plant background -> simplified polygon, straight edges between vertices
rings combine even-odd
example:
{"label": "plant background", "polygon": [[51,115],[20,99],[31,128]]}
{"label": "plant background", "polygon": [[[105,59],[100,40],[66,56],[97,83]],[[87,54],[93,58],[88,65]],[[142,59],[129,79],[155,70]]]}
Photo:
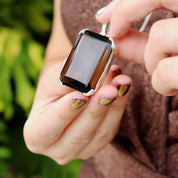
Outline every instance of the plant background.
{"label": "plant background", "polygon": [[44,53],[47,42],[50,35],[53,7],[53,2],[50,0],[0,0],[0,177],[3,178],[76,178],[78,177],[81,161],[76,161],[64,166],[60,166],[50,159],[44,156],[31,153],[26,148],[23,138],[23,126],[31,107],[37,84],[38,77],[41,69],[42,69],[44,60]]}

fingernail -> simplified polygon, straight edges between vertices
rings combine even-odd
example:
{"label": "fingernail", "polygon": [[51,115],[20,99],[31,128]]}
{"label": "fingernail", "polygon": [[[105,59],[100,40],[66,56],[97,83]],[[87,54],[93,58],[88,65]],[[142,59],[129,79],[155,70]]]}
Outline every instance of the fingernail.
{"label": "fingernail", "polygon": [[114,98],[102,97],[100,101],[101,105],[106,106],[112,103],[112,101],[113,103],[116,98]]}
{"label": "fingernail", "polygon": [[108,35],[110,27],[110,22],[108,22],[106,26],[105,32],[107,36]]}
{"label": "fingernail", "polygon": [[97,15],[99,16],[100,15],[104,13],[106,7],[103,7],[97,11],[96,14]]}
{"label": "fingernail", "polygon": [[121,74],[122,72],[120,68],[112,70],[112,78],[113,78]]}
{"label": "fingernail", "polygon": [[119,85],[117,86],[118,92],[118,96],[122,96],[126,95],[126,94],[128,91],[130,87],[130,83],[129,85]]}
{"label": "fingernail", "polygon": [[76,97],[72,99],[71,106],[76,109],[80,108],[88,102],[84,99],[77,97]]}

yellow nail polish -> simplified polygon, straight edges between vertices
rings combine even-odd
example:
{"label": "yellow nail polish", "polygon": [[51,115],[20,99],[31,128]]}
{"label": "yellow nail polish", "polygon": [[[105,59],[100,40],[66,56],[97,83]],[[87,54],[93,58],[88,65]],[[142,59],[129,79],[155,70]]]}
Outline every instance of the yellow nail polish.
{"label": "yellow nail polish", "polygon": [[100,103],[102,104],[100,105],[106,106],[112,103],[112,101],[113,103],[116,98],[112,98],[102,97]]}
{"label": "yellow nail polish", "polygon": [[71,106],[76,109],[80,108],[87,103],[87,101],[81,98],[77,97],[76,97],[72,99]]}

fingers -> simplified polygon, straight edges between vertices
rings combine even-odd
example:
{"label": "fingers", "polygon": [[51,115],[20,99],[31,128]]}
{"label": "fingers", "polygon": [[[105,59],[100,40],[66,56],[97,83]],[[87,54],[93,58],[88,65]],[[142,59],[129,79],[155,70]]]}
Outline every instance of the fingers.
{"label": "fingers", "polygon": [[[126,34],[128,31],[132,23],[133,22],[139,20],[143,18],[147,15],[152,11],[155,10],[155,7],[158,7],[158,1],[152,0],[135,0],[137,1],[129,0],[120,0],[122,1],[118,1],[117,7],[114,10],[110,20],[110,28],[109,33],[108,35],[112,37],[120,37]],[[138,13],[135,13],[136,12]]]}
{"label": "fingers", "polygon": [[60,63],[55,63],[47,69],[45,68],[41,74],[37,89],[35,98],[33,106],[33,108],[37,106],[38,108],[46,105],[53,100],[57,100],[56,99],[61,97],[70,92],[74,91],[74,90],[70,88],[60,84],[58,77],[61,71],[61,68],[62,64]]}
{"label": "fingers", "polygon": [[83,95],[82,93],[75,91],[76,92],[72,92],[57,100],[52,102],[39,110],[36,109],[32,111],[24,127],[24,136],[28,147],[31,151],[36,152],[40,152],[47,148],[50,144],[54,143],[60,136],[64,130],[80,112],[84,109],[88,102],[89,98]]}
{"label": "fingers", "polygon": [[[129,92],[130,84],[131,80],[127,77],[121,74],[122,70],[119,66],[113,65],[103,86],[98,89],[95,95],[88,97],[77,91],[70,92],[64,96],[56,97],[45,105],[41,107],[34,107],[24,127],[24,136],[27,147],[33,152],[46,155],[54,159],[61,165],[78,158],[81,151],[87,148],[84,156],[85,158],[102,148],[114,137],[118,129],[119,125],[128,97],[127,93]],[[101,138],[104,138],[104,134],[106,137],[105,128],[107,127],[108,138],[107,138],[102,142]],[[88,146],[90,143],[95,147],[91,150]],[[113,118],[112,123],[109,118]],[[100,140],[99,144],[96,140]]]}
{"label": "fingers", "polygon": [[120,58],[135,62],[139,64],[144,64],[144,57],[145,47],[147,43],[148,38],[148,34],[139,32],[133,30],[129,30],[129,31],[124,37],[120,38],[115,38],[115,51],[114,55]]}
{"label": "fingers", "polygon": [[122,75],[121,77],[117,77],[112,81],[112,85],[119,89],[121,86],[125,86],[125,89],[123,93],[122,91],[122,95],[121,97],[121,92],[118,92],[118,98],[112,103],[112,107],[110,107],[105,116],[102,123],[99,126],[96,131],[96,133],[94,137],[90,143],[81,151],[78,157],[83,159],[87,159],[88,158],[100,150],[110,142],[118,132],[123,113],[128,99],[131,87],[131,80],[129,77]]}
{"label": "fingers", "polygon": [[[90,98],[90,101],[86,109],[81,113],[77,117],[72,123],[65,131],[65,132],[58,142],[49,149],[49,155],[56,157],[58,155],[53,155],[53,153],[57,153],[57,150],[60,150],[62,157],[65,157],[65,161],[62,158],[62,162],[66,162],[70,161],[75,158],[77,154],[85,145],[89,143],[94,136],[97,128],[105,114],[108,109],[107,105],[111,104],[116,99],[117,95],[117,90],[114,86],[107,85],[100,88],[95,95]],[[61,158],[55,158],[60,161],[60,165],[61,164]],[[71,151],[71,147],[72,148],[72,152],[73,153],[69,154]]]}
{"label": "fingers", "polygon": [[110,84],[113,79],[114,78],[119,75],[123,73],[123,72],[120,66],[116,65],[112,65],[104,81],[103,85]]}
{"label": "fingers", "polygon": [[[59,95],[62,94],[57,90],[64,87],[62,86],[57,87],[59,88],[55,88],[55,84],[53,87],[49,87],[49,90],[51,89],[51,91],[48,91],[47,86],[41,91],[41,97],[47,97],[48,93],[54,92],[54,97],[50,98],[49,96],[47,101],[42,101],[45,103],[40,106],[38,102],[36,107],[35,104],[25,125],[24,130],[25,139],[30,150],[34,150],[35,152],[43,150],[53,143],[58,139],[65,129],[81,111],[87,103],[89,101],[89,97],[84,96],[83,94],[77,91],[70,92],[64,96]],[[122,72],[121,68],[119,66],[113,65],[111,69],[107,78],[108,85],[114,77],[118,75]],[[58,64],[52,68],[54,70],[47,71],[49,72],[42,76],[42,80],[46,79],[46,81],[51,81],[46,77],[51,77],[56,74],[58,69]],[[109,88],[106,92],[111,93],[110,97],[114,98],[113,86],[110,92]],[[50,84],[54,84],[56,81],[52,79]],[[68,91],[71,89],[67,89],[63,93]],[[98,110],[94,106],[93,110]],[[36,150],[32,149],[36,147]],[[41,86],[38,87],[44,87],[43,85]],[[115,90],[115,95],[117,95],[116,92]],[[101,105],[98,106],[102,107]]]}
{"label": "fingers", "polygon": [[[88,145],[92,142],[94,147],[90,153],[90,155],[95,153],[99,149],[111,140],[111,136],[112,134],[112,139],[117,129],[113,127],[115,126],[118,128],[117,124],[121,121],[121,116],[125,108],[125,104],[127,100],[127,94],[129,87],[125,85],[129,85],[127,81],[126,76],[121,75],[116,78],[115,86],[108,85],[101,87],[98,91],[90,100],[90,102],[87,107],[72,123],[66,130],[60,139],[56,144],[51,146],[48,151],[48,155],[55,159],[59,164],[64,164],[70,161],[79,157],[79,153]],[[110,133],[113,133],[103,142],[97,143],[93,140],[97,134],[98,127],[102,124],[105,119],[109,122],[113,123],[108,127],[107,132],[110,130]],[[106,127],[107,123],[103,125],[103,129]],[[113,121],[108,119],[114,117]],[[122,83],[121,81],[125,81],[127,83]],[[119,98],[121,97],[122,99],[120,102]],[[89,155],[85,155],[85,157],[89,156]],[[119,97],[117,97],[119,92]],[[118,103],[115,105],[114,103]],[[104,135],[104,130],[103,133]]]}
{"label": "fingers", "polygon": [[166,58],[160,61],[157,66],[153,73],[152,78],[152,84],[154,89],[158,92],[164,95],[168,96],[172,96],[178,94],[178,56],[174,56],[176,57],[172,57]]}
{"label": "fingers", "polygon": [[[156,0],[158,1],[152,0],[126,0],[119,0],[121,1],[117,1],[115,8],[111,7],[112,11],[112,15],[110,12],[110,25],[109,34],[107,34],[111,37],[120,37],[126,34],[128,31],[131,25],[134,21],[140,20],[147,16],[149,13],[153,11],[161,8],[165,8],[169,10],[173,11],[177,13],[178,11],[178,1],[174,0],[168,0],[170,1],[164,0]],[[105,11],[101,14],[97,15],[97,21],[98,19],[101,23],[105,17]],[[108,6],[106,9],[106,14],[108,14],[109,8]]]}
{"label": "fingers", "polygon": [[178,20],[176,17],[175,19],[161,20],[155,23],[152,27],[150,31],[148,42],[145,49],[145,64],[147,69],[150,74],[152,74],[158,64],[160,60],[178,53],[178,39],[177,35],[178,27]]}
{"label": "fingers", "polygon": [[170,96],[178,94],[177,89],[178,88],[177,81],[178,74],[177,71],[178,65],[177,61],[178,47],[178,39],[177,35],[178,25],[178,20],[176,17],[175,19],[171,19],[163,20],[156,22],[152,27],[149,36],[148,42],[145,49],[145,65],[147,69],[147,70],[152,76],[152,84],[154,89],[161,94]]}
{"label": "fingers", "polygon": [[112,13],[115,8],[117,4],[117,1],[119,0],[115,0],[111,1],[106,7],[103,7],[96,12],[96,16],[95,16],[97,20],[104,24],[108,23],[112,14]]}

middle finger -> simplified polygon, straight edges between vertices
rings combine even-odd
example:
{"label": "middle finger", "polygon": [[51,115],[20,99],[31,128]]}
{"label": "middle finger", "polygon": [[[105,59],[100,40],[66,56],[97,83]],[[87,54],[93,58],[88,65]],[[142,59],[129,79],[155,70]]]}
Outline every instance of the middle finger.
{"label": "middle finger", "polygon": [[[62,136],[59,141],[56,142],[56,144],[52,145],[49,149],[50,154],[48,155],[52,155],[53,159],[58,160],[60,164],[66,163],[74,159],[80,150],[84,147],[91,141],[95,134],[96,130],[100,124],[106,113],[109,108],[109,104],[110,104],[117,98],[118,94],[116,87],[109,85],[105,85],[107,86],[102,86],[95,95],[90,98],[90,101],[87,107],[68,127]],[[58,155],[55,155],[57,151]]]}

